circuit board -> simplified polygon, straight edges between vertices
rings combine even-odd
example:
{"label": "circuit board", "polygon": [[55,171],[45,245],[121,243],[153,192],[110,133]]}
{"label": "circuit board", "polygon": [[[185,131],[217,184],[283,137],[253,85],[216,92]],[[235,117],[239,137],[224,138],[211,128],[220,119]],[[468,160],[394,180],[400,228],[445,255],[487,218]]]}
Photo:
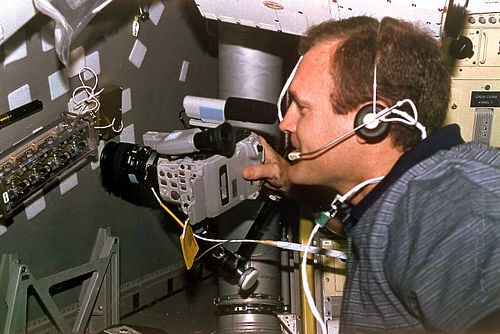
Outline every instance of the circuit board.
{"label": "circuit board", "polygon": [[94,130],[87,120],[63,115],[59,120],[46,127],[41,129],[0,154],[0,192],[2,196],[0,203],[0,222],[4,221],[18,209],[22,207],[24,202],[41,189],[45,188],[58,181],[58,177],[87,156],[97,154],[97,149]]}

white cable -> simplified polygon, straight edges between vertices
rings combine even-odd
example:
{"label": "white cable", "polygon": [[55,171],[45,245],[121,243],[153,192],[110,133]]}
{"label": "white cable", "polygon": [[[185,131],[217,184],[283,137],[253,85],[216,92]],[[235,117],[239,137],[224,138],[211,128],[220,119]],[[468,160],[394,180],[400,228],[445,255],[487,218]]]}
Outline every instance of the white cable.
{"label": "white cable", "polygon": [[92,14],[95,14],[101,11],[101,10],[112,2],[112,0],[107,0],[101,4],[97,7],[92,10]]}
{"label": "white cable", "polygon": [[421,131],[421,139],[423,140],[427,138],[427,132],[425,126],[419,122],[417,122],[415,126]]}
{"label": "white cable", "polygon": [[277,103],[278,117],[279,121],[282,122],[284,117],[281,108],[282,101],[285,95],[288,90],[291,83],[291,82],[295,76],[297,70],[300,63],[304,56],[300,56],[296,64],[290,74],[282,89]]}
{"label": "white cable", "polygon": [[350,190],[344,195],[339,197],[338,200],[342,203],[346,202],[345,201],[353,196],[363,188],[367,186],[368,185],[380,182],[384,177],[385,176],[381,176],[373,178],[364,181],[354,187]]}
{"label": "white cable", "polygon": [[[205,241],[215,243],[253,243],[262,244],[275,247],[282,249],[296,251],[305,252],[305,245],[285,241],[263,240],[239,239],[219,239],[207,238],[200,235],[194,234],[195,238]],[[319,254],[334,258],[338,258],[344,260],[346,259],[346,254],[341,251],[322,248],[318,247],[310,246],[308,252],[315,254]]]}
{"label": "white cable", "polygon": [[262,240],[241,239],[215,239],[204,237],[200,235],[196,234],[193,235],[198,239],[209,242],[218,243],[262,243]]}
{"label": "white cable", "polygon": [[163,204],[163,202],[162,201],[153,187],[151,187],[152,192],[156,199],[159,204]]}
{"label": "white cable", "polygon": [[[84,115],[90,113],[94,119],[95,115],[100,108],[100,103],[98,97],[102,92],[104,90],[102,89],[97,92],[96,91],[98,84],[98,77],[96,73],[92,68],[88,67],[82,67],[79,72],[79,79],[82,85],[74,89],[71,99],[74,105],[72,109],[80,115]],[[95,81],[93,87],[86,84],[82,74],[86,71],[90,71]],[[85,92],[87,96],[79,100],[75,96],[81,91]]]}
{"label": "white cable", "polygon": [[188,220],[187,220],[184,222],[183,231],[181,235],[181,238],[184,239],[186,234],[187,228],[189,224]]}
{"label": "white cable", "polygon": [[[311,245],[314,236],[322,225],[316,224],[311,232],[302,257],[301,270],[302,280],[304,292],[309,306],[314,316],[319,323],[321,327],[323,333],[326,334],[327,332],[326,324],[325,323],[318,311],[310,290],[308,281],[306,268],[308,252],[309,254]],[[350,198],[360,191],[360,190],[368,185],[380,182],[385,176],[381,176],[366,180],[362,182],[355,186],[351,189],[345,194],[341,196],[337,195],[330,205],[333,211],[333,215],[329,215],[330,218],[334,218],[338,210],[335,202],[339,201],[343,203]]]}
{"label": "white cable", "polygon": [[321,330],[323,334],[327,334],[327,330],[325,321],[322,318],[316,306],[312,295],[310,290],[309,283],[307,277],[307,257],[309,252],[309,248],[315,235],[321,226],[320,225],[316,225],[311,232],[305,249],[303,253],[301,267],[302,283],[305,296],[310,309],[318,323],[320,324]]}
{"label": "white cable", "polygon": [[[98,98],[104,89],[102,89],[96,92],[99,80],[96,72],[91,67],[82,67],[79,72],[79,79],[82,85],[76,88],[75,88],[72,94],[73,110],[77,112],[69,114],[81,116],[89,114],[95,120],[97,113],[100,109],[101,104]],[[124,126],[123,121],[120,121],[120,125],[117,129],[115,126],[116,118],[114,118],[110,124],[103,126],[94,126],[94,129],[98,130],[111,128],[116,133],[120,133],[123,129]],[[94,85],[90,86],[86,84],[83,75],[87,71],[91,72],[94,79]],[[86,97],[77,100],[77,95],[81,91],[86,93]]]}
{"label": "white cable", "polygon": [[418,111],[414,103],[411,99],[405,99],[400,102],[409,104],[413,112],[413,116],[409,115],[406,111],[404,111],[397,109],[393,109],[392,112],[400,117],[389,117],[389,114],[383,116],[380,119],[385,122],[400,122],[411,126],[415,126],[421,133],[421,138],[422,140],[427,138],[427,133],[426,129],[418,120]]}
{"label": "white cable", "polygon": [[119,128],[115,128],[115,126],[116,118],[113,118],[112,122],[109,124],[105,126],[94,126],[94,129],[98,129],[97,130],[101,129],[105,129],[112,128],[113,131],[117,133],[120,133],[123,129],[124,125],[122,120],[120,123],[120,127]]}
{"label": "white cable", "polygon": [[372,100],[373,112],[374,116],[377,112],[376,111],[377,91],[377,69],[376,60],[375,58],[375,62],[373,74],[373,85],[372,90],[373,88]]}
{"label": "white cable", "polygon": [[[346,254],[342,251],[327,249],[313,246],[309,246],[309,251],[310,253],[323,255],[334,258],[338,258],[342,260],[346,260]],[[275,241],[276,247],[288,250],[304,252],[305,250],[305,245],[300,244],[296,243],[281,241]]]}

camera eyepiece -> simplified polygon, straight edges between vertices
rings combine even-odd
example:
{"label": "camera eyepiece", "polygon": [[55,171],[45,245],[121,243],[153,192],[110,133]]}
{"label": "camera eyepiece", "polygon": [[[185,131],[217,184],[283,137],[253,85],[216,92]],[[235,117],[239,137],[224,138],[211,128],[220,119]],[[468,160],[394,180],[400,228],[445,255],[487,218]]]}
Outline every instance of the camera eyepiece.
{"label": "camera eyepiece", "polygon": [[217,153],[224,156],[230,156],[234,153],[236,142],[234,132],[231,125],[226,122],[213,129],[206,129],[202,131],[195,134],[193,138],[194,145],[197,150],[207,152]]}

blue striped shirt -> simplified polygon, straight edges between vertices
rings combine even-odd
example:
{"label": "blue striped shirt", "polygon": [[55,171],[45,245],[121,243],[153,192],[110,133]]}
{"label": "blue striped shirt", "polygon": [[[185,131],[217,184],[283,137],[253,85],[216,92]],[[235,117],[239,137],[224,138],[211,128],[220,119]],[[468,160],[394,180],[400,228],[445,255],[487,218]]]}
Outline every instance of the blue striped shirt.
{"label": "blue striped shirt", "polygon": [[[460,144],[440,151],[438,142],[435,150],[438,152],[399,173],[398,177],[379,185],[383,190],[375,188],[372,200],[359,214],[354,207],[352,215],[359,220],[356,225],[347,229],[349,248],[346,282],[341,315],[341,333],[438,331],[463,332],[482,319],[500,309],[500,155],[499,150],[475,143]],[[435,139],[430,138],[422,145],[427,145]]]}

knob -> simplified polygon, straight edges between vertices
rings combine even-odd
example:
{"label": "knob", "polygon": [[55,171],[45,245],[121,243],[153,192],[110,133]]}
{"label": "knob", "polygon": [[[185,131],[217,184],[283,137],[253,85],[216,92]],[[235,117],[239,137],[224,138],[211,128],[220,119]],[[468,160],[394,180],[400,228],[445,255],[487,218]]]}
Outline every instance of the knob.
{"label": "knob", "polygon": [[449,50],[450,53],[454,58],[459,59],[471,58],[474,54],[472,41],[467,37],[463,36],[460,36],[457,40],[453,40],[450,45]]}
{"label": "knob", "polygon": [[251,288],[257,281],[259,276],[259,272],[253,267],[249,267],[243,272],[241,274],[238,284],[241,288],[241,289],[246,291],[247,290]]}

